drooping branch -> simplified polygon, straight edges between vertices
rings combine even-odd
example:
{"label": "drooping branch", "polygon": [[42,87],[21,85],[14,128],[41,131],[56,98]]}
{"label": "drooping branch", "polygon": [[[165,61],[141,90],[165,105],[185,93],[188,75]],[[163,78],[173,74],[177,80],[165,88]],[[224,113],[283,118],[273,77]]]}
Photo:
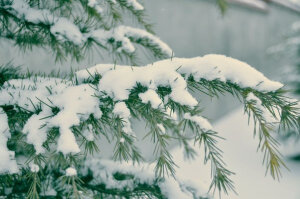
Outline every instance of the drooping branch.
{"label": "drooping branch", "polygon": [[95,0],[81,0],[77,2],[58,1],[59,6],[54,3],[42,1],[38,3],[33,1],[15,0],[11,1],[7,0],[0,1],[0,26],[1,32],[0,37],[11,40],[18,46],[24,50],[31,50],[33,46],[51,49],[56,56],[56,60],[63,60],[69,56],[77,61],[81,60],[92,47],[96,46],[105,51],[118,54],[120,56],[125,55],[130,58],[133,57],[136,50],[134,44],[140,45],[151,51],[155,57],[160,58],[170,57],[172,53],[171,49],[157,37],[145,30],[121,25],[118,23],[112,26],[107,23],[116,23],[104,18],[102,13],[106,10],[110,10],[114,7],[121,7],[129,10],[133,13],[134,17],[137,17],[140,24],[145,25],[146,29],[150,31],[150,27],[142,18],[144,12],[141,5],[136,1],[129,1],[125,0],[119,1],[113,3],[105,1],[101,3]]}
{"label": "drooping branch", "polygon": [[[269,79],[247,64],[231,58],[219,55],[209,55],[188,59],[173,58],[169,60],[164,60],[142,67],[121,66],[109,64],[103,64],[84,70],[79,71],[69,80],[56,77],[49,77],[31,76],[5,81],[0,90],[0,105],[8,117],[8,123],[16,121],[15,117],[25,116],[18,130],[11,128],[12,137],[7,141],[20,140],[25,144],[16,145],[13,149],[18,156],[21,145],[28,159],[28,163],[33,162],[41,168],[46,163],[60,162],[63,167],[71,166],[80,167],[84,162],[80,154],[91,156],[101,149],[96,139],[107,139],[114,147],[114,159],[121,161],[132,161],[136,163],[142,162],[143,158],[135,144],[136,140],[135,133],[131,127],[131,119],[136,119],[144,121],[146,126],[145,136],[151,137],[155,148],[154,178],[161,179],[169,175],[177,177],[175,171],[176,165],[168,149],[168,143],[172,140],[176,140],[183,145],[188,156],[194,156],[193,151],[189,145],[189,141],[195,141],[205,148],[205,161],[211,163],[212,175],[211,189],[215,189],[226,192],[234,189],[233,183],[229,177],[234,173],[228,169],[222,158],[222,152],[217,146],[217,139],[221,138],[205,118],[201,116],[201,108],[196,98],[193,97],[192,92],[201,92],[212,97],[218,96],[226,92],[238,98],[244,105],[249,117],[254,115],[254,121],[258,126],[257,131],[260,141],[259,146],[266,155],[265,160],[268,169],[273,177],[278,177],[280,167],[285,166],[277,150],[276,142],[272,136],[273,129],[268,128],[276,122],[287,128],[293,126],[299,127],[297,121],[299,114],[295,104],[288,98],[283,95],[281,83]],[[182,134],[189,129],[192,133]]]}

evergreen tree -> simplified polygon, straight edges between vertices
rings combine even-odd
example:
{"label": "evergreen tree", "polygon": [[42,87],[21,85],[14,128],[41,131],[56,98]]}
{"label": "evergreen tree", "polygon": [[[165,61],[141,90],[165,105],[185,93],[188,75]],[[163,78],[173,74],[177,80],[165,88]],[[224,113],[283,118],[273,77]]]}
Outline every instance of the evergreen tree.
{"label": "evergreen tree", "polygon": [[[144,19],[143,6],[135,0],[105,0],[101,1],[89,0],[68,1],[16,0],[0,0],[1,36],[10,40],[26,51],[35,46],[50,49],[59,61],[69,56],[76,60],[82,59],[89,50],[96,46],[121,58],[129,58],[133,63],[136,50],[133,43],[143,46],[151,51],[156,58],[171,57],[145,66],[127,66],[112,64],[102,64],[72,73],[65,78],[55,74],[45,75],[20,72],[9,64],[2,65],[0,72],[0,195],[7,198],[168,198],[173,191],[181,198],[210,198],[211,196],[199,191],[199,187],[187,184],[176,178],[176,165],[168,147],[170,141],[175,140],[184,148],[187,157],[194,158],[195,152],[190,144],[194,143],[204,148],[205,161],[211,165],[211,191],[217,190],[223,192],[234,191],[234,185],[231,177],[234,173],[228,168],[222,158],[222,152],[216,144],[221,137],[201,114],[203,108],[191,94],[199,92],[216,98],[227,92],[240,100],[245,108],[245,113],[254,120],[256,125],[254,132],[259,138],[259,148],[265,154],[264,161],[268,172],[275,178],[280,178],[280,168],[285,166],[277,149],[277,141],[273,138],[277,125],[283,128],[299,128],[297,103],[286,96],[281,83],[270,80],[246,63],[220,55],[211,55],[187,59],[174,58],[169,47],[152,34],[151,27]],[[138,133],[151,138],[155,147],[154,152],[155,162],[147,163],[136,144]],[[133,15],[145,30],[122,25],[122,11]],[[113,159],[104,159],[100,154],[102,140],[107,140],[113,147]],[[134,132],[133,127],[138,122],[131,122],[135,119],[145,124],[145,132]]]}

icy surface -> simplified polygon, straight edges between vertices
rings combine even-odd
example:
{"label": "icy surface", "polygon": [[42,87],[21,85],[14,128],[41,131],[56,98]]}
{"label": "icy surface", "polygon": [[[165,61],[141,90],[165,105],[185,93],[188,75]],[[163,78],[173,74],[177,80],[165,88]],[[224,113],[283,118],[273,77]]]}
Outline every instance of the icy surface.
{"label": "icy surface", "polygon": [[14,152],[7,149],[7,141],[10,137],[9,128],[6,114],[3,111],[1,107],[0,108],[0,174],[5,173],[14,173],[18,172],[18,169],[17,164],[14,157]]}

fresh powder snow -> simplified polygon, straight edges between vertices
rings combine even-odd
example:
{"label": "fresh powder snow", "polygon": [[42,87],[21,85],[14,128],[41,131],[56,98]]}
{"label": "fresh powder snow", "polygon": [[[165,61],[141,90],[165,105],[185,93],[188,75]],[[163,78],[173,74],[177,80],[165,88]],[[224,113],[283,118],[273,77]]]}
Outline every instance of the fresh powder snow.
{"label": "fresh powder snow", "polygon": [[14,173],[18,172],[18,168],[17,163],[14,158],[14,154],[15,155],[13,151],[8,150],[7,146],[7,142],[10,137],[9,128],[8,123],[7,116],[4,112],[2,108],[0,106],[0,174],[3,173]]}
{"label": "fresh powder snow", "polygon": [[[94,39],[102,45],[106,47],[108,43],[112,38],[116,41],[120,42],[121,45],[117,48],[118,53],[123,51],[128,53],[132,53],[135,51],[134,42],[140,39],[145,39],[150,45],[154,46],[161,51],[164,55],[168,56],[172,56],[172,51],[168,45],[163,42],[157,37],[151,34],[146,31],[141,29],[124,26],[118,26],[110,30],[98,29],[92,30],[86,33],[82,33],[77,25],[74,24],[71,20],[64,17],[59,17],[52,14],[49,10],[43,9],[38,9],[32,8],[23,0],[14,0],[11,5],[6,5],[7,11],[14,15],[18,18],[36,24],[42,23],[46,25],[50,25],[50,30],[53,35],[59,40],[63,41],[68,41],[72,42],[77,45],[82,45],[90,38]],[[135,0],[126,0],[126,4],[131,7],[135,10],[144,10],[143,6]],[[103,11],[97,0],[89,0],[88,5],[90,7],[95,8],[97,12],[101,14]]]}
{"label": "fresh powder snow", "polygon": [[[101,97],[110,97],[114,100],[112,114],[122,119],[123,123],[122,132],[135,136],[131,126],[131,114],[126,104],[130,92],[138,83],[148,88],[146,92],[138,94],[142,103],[146,104],[150,103],[152,108],[160,109],[168,115],[176,122],[178,117],[171,109],[164,110],[164,106],[163,101],[171,99],[180,104],[192,107],[196,107],[198,103],[187,88],[187,78],[191,76],[197,81],[204,79],[209,80],[216,80],[233,83],[241,87],[245,88],[249,87],[261,92],[271,92],[281,88],[283,85],[278,82],[270,80],[262,74],[247,64],[232,58],[221,55],[205,55],[207,56],[187,59],[181,58],[175,58],[156,62],[152,64],[142,67],[136,67],[107,64],[100,64],[85,70],[78,71],[76,74],[76,81],[69,81],[58,78],[42,77],[35,76],[25,79],[15,79],[5,82],[0,91],[0,105],[9,105],[18,106],[33,113],[24,126],[22,132],[27,136],[26,141],[33,145],[37,154],[43,154],[45,151],[43,144],[47,138],[47,131],[53,127],[57,127],[60,134],[57,143],[56,150],[66,155],[80,152],[81,150],[71,129],[87,119],[92,115],[97,119],[101,120],[102,114],[100,109],[101,105]],[[11,163],[0,166],[2,172],[16,172],[17,168],[13,153],[7,149],[6,144],[10,134],[8,130],[7,118],[5,114],[1,114],[1,149],[1,153],[2,159]],[[194,121],[204,130],[211,130],[212,128],[208,121],[200,115],[193,115],[185,114],[184,118]],[[171,88],[171,92],[165,99],[161,99],[157,93],[158,86],[166,86]],[[88,140],[94,140],[92,127],[87,127],[83,135]],[[94,85],[87,83],[91,76],[97,74],[102,76],[99,82]],[[163,125],[158,124],[161,133],[166,133]],[[257,104],[260,102],[249,94],[248,100],[256,100]],[[120,139],[119,142],[124,142],[124,139]]]}
{"label": "fresh powder snow", "polygon": [[72,177],[70,176],[76,176],[77,174],[77,170],[75,168],[71,167],[70,167],[68,168],[67,168],[65,172],[66,172],[66,176]]}

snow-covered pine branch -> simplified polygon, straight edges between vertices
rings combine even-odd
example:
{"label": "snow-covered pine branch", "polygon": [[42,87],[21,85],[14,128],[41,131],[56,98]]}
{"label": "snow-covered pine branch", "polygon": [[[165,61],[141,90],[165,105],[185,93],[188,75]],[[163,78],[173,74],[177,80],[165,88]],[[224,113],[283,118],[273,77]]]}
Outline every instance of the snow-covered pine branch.
{"label": "snow-covered pine branch", "polygon": [[[72,59],[81,60],[91,47],[96,46],[100,47],[100,49],[115,53],[120,56],[125,54],[133,63],[136,49],[135,44],[141,45],[152,52],[155,57],[162,58],[171,57],[172,51],[168,46],[157,37],[153,35],[149,25],[143,20],[144,11],[143,6],[135,0],[118,0],[114,1],[106,0],[89,0],[67,1],[36,1],[32,0],[28,1],[22,0],[5,0],[0,3],[1,32],[0,37],[11,40],[18,46],[25,49],[30,49],[34,46],[41,47],[47,47],[53,51],[57,59],[64,59],[70,55]],[[144,26],[147,30],[121,25],[119,23],[122,19],[122,10],[126,10],[132,13],[133,16],[137,18],[138,23]]]}
{"label": "snow-covered pine branch", "polygon": [[[89,194],[100,194],[117,195],[124,192],[123,186],[119,187],[113,183],[114,188],[101,184],[91,184],[89,180],[96,179],[95,168],[89,168],[88,159],[92,157],[92,161],[99,161],[102,168],[99,140],[107,139],[114,147],[113,158],[120,161],[128,161],[145,165],[142,154],[136,145],[137,139],[131,123],[132,119],[143,120],[146,124],[144,135],[151,137],[155,146],[154,153],[156,160],[152,165],[154,169],[149,181],[140,181],[139,171],[135,175],[119,172],[123,180],[133,179],[139,182],[147,182],[148,191],[154,194],[160,194],[164,197],[171,197],[165,191],[175,191],[163,188],[169,180],[180,193],[188,193],[186,198],[192,198],[191,190],[195,194],[197,187],[184,187],[179,179],[171,180],[172,176],[177,177],[174,169],[176,165],[168,149],[168,143],[172,140],[177,140],[184,148],[187,156],[193,157],[193,151],[189,141],[194,141],[205,148],[205,162],[211,163],[212,175],[211,189],[227,192],[234,189],[233,183],[229,177],[234,173],[228,169],[222,159],[222,152],[216,145],[222,134],[214,131],[212,126],[201,114],[201,106],[191,93],[200,92],[214,97],[226,92],[231,94],[242,102],[248,115],[253,117],[258,127],[255,131],[259,138],[261,150],[265,153],[265,164],[273,177],[279,177],[280,167],[284,165],[276,148],[276,141],[272,135],[272,128],[277,121],[284,127],[298,126],[297,120],[298,114],[295,102],[284,96],[281,83],[270,80],[246,63],[221,55],[207,55],[203,57],[189,58],[174,58],[156,62],[142,67],[124,66],[109,64],[102,64],[76,72],[70,80],[57,77],[48,77],[29,74],[16,78],[8,75],[0,90],[1,124],[2,139],[1,144],[1,162],[7,161],[7,164],[0,164],[3,182],[7,187],[11,181],[4,177],[14,173],[21,175],[21,171],[35,163],[46,174],[47,178],[43,178],[36,172],[29,178],[33,180],[32,187],[37,186],[37,181],[50,180],[51,187],[58,192],[65,186],[71,186],[60,193],[67,194],[68,190],[74,195],[83,194],[80,189],[87,189]],[[140,183],[131,183],[130,188],[138,190],[132,193],[138,195],[144,193]],[[61,171],[70,167],[76,169],[76,175],[70,176]],[[110,170],[110,174],[106,175],[107,179],[116,178],[116,170]],[[40,187],[35,191],[40,193],[44,192],[50,188]],[[59,176],[64,176],[58,181],[63,184],[58,186],[55,179]],[[82,168],[89,170],[89,172],[81,172]],[[3,74],[10,74],[5,69]]]}

